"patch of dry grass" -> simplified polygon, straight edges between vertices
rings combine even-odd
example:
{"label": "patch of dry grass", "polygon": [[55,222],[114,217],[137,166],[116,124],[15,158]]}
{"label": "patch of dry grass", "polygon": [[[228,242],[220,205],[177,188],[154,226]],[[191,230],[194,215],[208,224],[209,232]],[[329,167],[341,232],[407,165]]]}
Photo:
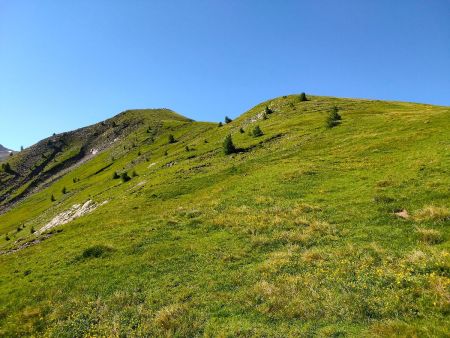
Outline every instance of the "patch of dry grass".
{"label": "patch of dry grass", "polygon": [[428,221],[441,222],[449,221],[450,219],[450,211],[448,208],[444,207],[430,206],[428,206],[416,212],[414,216],[414,219],[419,222],[424,222]]}

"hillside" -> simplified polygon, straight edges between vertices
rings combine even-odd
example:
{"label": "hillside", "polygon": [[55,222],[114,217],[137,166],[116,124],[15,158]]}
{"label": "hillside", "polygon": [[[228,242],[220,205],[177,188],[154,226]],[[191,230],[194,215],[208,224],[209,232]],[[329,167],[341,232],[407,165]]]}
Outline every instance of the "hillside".
{"label": "hillside", "polygon": [[[59,337],[102,336],[221,336],[225,337],[350,336],[449,336],[450,278],[449,242],[450,208],[450,107],[411,103],[312,96],[303,103],[296,94],[262,102],[228,124],[192,121],[168,110],[132,110],[95,125],[46,139],[8,159],[10,170],[0,172],[0,336],[41,335]],[[325,118],[336,105],[343,119],[334,128],[325,128]],[[230,133],[238,152],[227,156],[223,154],[222,143]],[[257,124],[264,134],[256,137],[251,134]]]}

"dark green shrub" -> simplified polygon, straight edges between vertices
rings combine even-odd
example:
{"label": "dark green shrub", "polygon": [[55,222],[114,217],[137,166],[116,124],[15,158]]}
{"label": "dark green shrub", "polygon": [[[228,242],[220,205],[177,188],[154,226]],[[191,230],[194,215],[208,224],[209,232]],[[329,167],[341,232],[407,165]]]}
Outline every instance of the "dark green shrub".
{"label": "dark green shrub", "polygon": [[56,200],[53,194],[51,196],[51,200],[52,202],[56,201]]}
{"label": "dark green shrub", "polygon": [[176,141],[173,135],[171,134],[169,134],[168,137],[168,143],[171,144],[175,143]]}
{"label": "dark green shrub", "polygon": [[33,225],[30,229],[30,233],[33,234],[37,231],[35,229]]}
{"label": "dark green shrub", "polygon": [[232,122],[232,119],[227,116],[226,115],[224,120],[227,125],[228,123]]}
{"label": "dark green shrub", "polygon": [[233,143],[231,136],[232,135],[227,135],[223,143],[223,150],[225,155],[228,155],[236,152],[236,148]]}
{"label": "dark green shrub", "polygon": [[118,173],[115,171],[113,174],[113,179],[119,179],[120,178],[120,174],[119,176]]}
{"label": "dark green shrub", "polygon": [[189,152],[190,150],[189,146],[187,144],[185,147],[186,152]]}
{"label": "dark green shrub", "polygon": [[308,100],[305,93],[303,92],[302,92],[299,97],[299,99],[301,102],[308,101]]}
{"label": "dark green shrub", "polygon": [[271,110],[267,105],[265,108],[265,114],[272,114],[273,112],[272,108]]}
{"label": "dark green shrub", "polygon": [[240,133],[243,134],[245,132],[243,128],[241,127],[239,130]]}
{"label": "dark green shrub", "polygon": [[138,175],[136,171],[134,170],[133,169],[132,176],[133,177],[137,177]]}
{"label": "dark green shrub", "polygon": [[3,163],[2,166],[2,168],[4,172],[12,174],[13,172],[9,163],[8,161],[7,163]]}
{"label": "dark green shrub", "polygon": [[218,125],[218,127],[222,127],[223,126],[222,122],[219,122]]}
{"label": "dark green shrub", "polygon": [[112,251],[112,249],[108,247],[101,245],[95,245],[84,250],[82,254],[82,257],[85,258],[99,258],[104,256],[108,253]]}
{"label": "dark green shrub", "polygon": [[10,240],[10,238],[8,234],[5,235],[5,240],[8,241]]}
{"label": "dark green shrub", "polygon": [[123,174],[122,172],[121,178],[124,183],[130,181],[131,179],[131,177],[127,174],[129,173],[125,172]]}
{"label": "dark green shrub", "polygon": [[263,133],[259,126],[257,126],[259,125],[255,126],[252,132],[252,134],[254,137],[258,137],[263,135]]}
{"label": "dark green shrub", "polygon": [[67,191],[66,187],[63,187],[62,192],[64,195],[65,193],[66,195]]}

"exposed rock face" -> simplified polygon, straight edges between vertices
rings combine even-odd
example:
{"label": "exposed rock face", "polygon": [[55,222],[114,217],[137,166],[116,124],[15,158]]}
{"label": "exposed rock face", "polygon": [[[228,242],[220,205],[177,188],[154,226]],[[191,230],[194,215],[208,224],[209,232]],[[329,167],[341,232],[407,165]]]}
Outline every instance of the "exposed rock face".
{"label": "exposed rock face", "polygon": [[84,204],[75,204],[69,209],[57,215],[49,222],[41,228],[37,233],[40,234],[53,228],[57,226],[65,224],[71,222],[71,221],[84,215],[90,213],[98,207],[108,202],[106,201],[99,204],[96,203],[91,200],[87,200]]}

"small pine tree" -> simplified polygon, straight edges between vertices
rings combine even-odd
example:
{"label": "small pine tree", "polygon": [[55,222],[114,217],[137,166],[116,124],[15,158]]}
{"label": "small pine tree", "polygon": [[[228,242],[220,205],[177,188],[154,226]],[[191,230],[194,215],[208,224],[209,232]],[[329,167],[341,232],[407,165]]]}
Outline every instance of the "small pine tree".
{"label": "small pine tree", "polygon": [[259,126],[257,126],[259,125],[255,126],[252,132],[252,134],[254,137],[258,137],[263,135],[263,133]]}
{"label": "small pine tree", "polygon": [[33,225],[30,229],[30,233],[32,234],[36,232],[34,227]]}
{"label": "small pine tree", "polygon": [[326,127],[328,128],[332,128],[338,125],[340,122],[342,118],[340,114],[339,113],[339,108],[336,106],[334,106],[331,111],[328,115],[326,119]]}
{"label": "small pine tree", "polygon": [[173,135],[171,133],[168,137],[168,143],[171,144],[175,143],[176,141]]}
{"label": "small pine tree", "polygon": [[308,101],[308,100],[305,93],[303,92],[302,92],[299,97],[300,102]]}
{"label": "small pine tree", "polygon": [[226,115],[224,120],[227,125],[228,123],[232,122],[232,119],[227,116]]}
{"label": "small pine tree", "polygon": [[164,152],[164,156],[168,156],[168,152],[167,150]]}
{"label": "small pine tree", "polygon": [[268,118],[268,116],[265,112],[262,117],[264,119],[262,120],[267,120]]}
{"label": "small pine tree", "polygon": [[120,178],[120,177],[116,171],[113,173],[113,179],[117,179]]}
{"label": "small pine tree", "polygon": [[67,191],[66,187],[63,187],[62,192],[64,195],[65,193],[66,195]]}
{"label": "small pine tree", "polygon": [[24,149],[24,147],[22,145],[20,149],[22,152]]}
{"label": "small pine tree", "polygon": [[122,172],[121,178],[124,183],[130,181],[131,179],[131,177],[126,173],[128,172],[124,172],[123,174]]}
{"label": "small pine tree", "polygon": [[51,200],[52,202],[56,201],[56,200],[53,194],[51,196]]}
{"label": "small pine tree", "polygon": [[8,234],[5,235],[5,240],[8,241],[10,240],[10,238]]}
{"label": "small pine tree", "polygon": [[141,151],[138,151],[138,154],[136,155],[141,156]]}
{"label": "small pine tree", "polygon": [[133,177],[137,177],[138,175],[136,171],[134,170],[133,169],[132,176]]}
{"label": "small pine tree", "polygon": [[208,142],[207,138],[206,140],[205,138],[204,143],[207,144]]}
{"label": "small pine tree", "polygon": [[189,152],[190,150],[189,146],[187,144],[185,147],[186,152]]}
{"label": "small pine tree", "polygon": [[223,146],[224,154],[227,155],[231,154],[236,152],[236,149],[234,145],[232,140],[231,135],[227,135],[225,139],[224,138]]}
{"label": "small pine tree", "polygon": [[222,127],[223,126],[222,122],[219,122],[218,125],[218,127]]}
{"label": "small pine tree", "polygon": [[272,108],[271,110],[267,105],[265,108],[265,114],[272,114],[273,112]]}
{"label": "small pine tree", "polygon": [[243,128],[241,127],[239,130],[240,133],[243,134],[245,132]]}

